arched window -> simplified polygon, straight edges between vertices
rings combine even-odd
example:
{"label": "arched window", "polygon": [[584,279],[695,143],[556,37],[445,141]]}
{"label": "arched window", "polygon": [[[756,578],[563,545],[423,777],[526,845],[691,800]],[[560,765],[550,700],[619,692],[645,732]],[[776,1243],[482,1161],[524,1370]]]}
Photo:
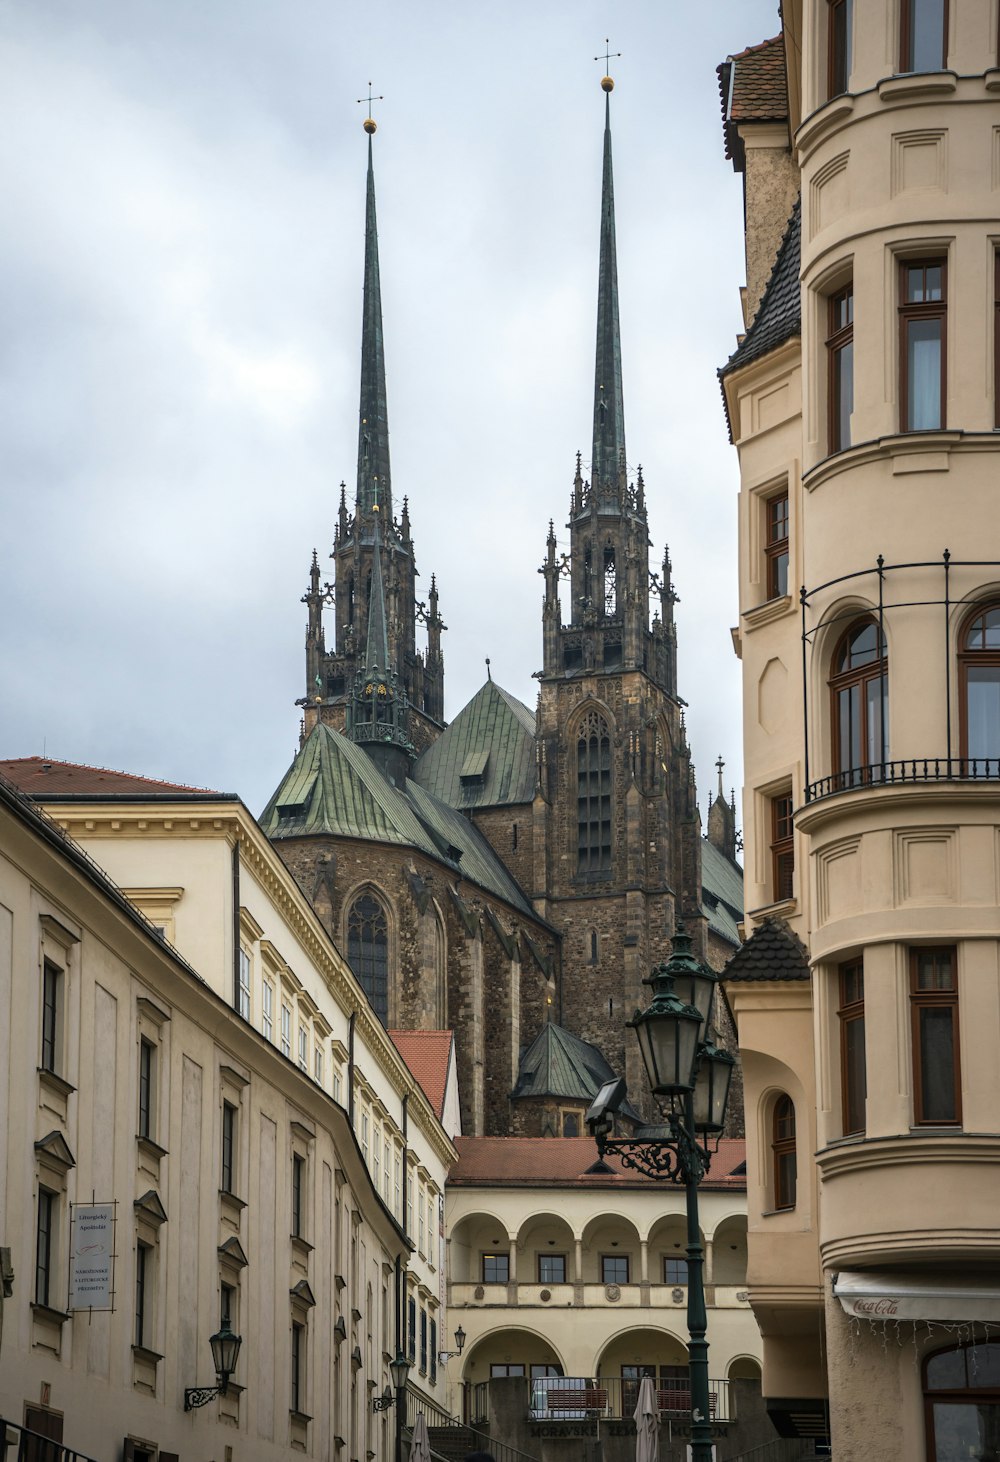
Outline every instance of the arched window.
{"label": "arched window", "polygon": [[775,1210],[794,1208],[796,1203],[797,1164],[796,1159],[796,1125],[794,1104],[787,1095],[782,1094],[775,1102],[772,1120],[772,1142],[774,1205]]}
{"label": "arched window", "polygon": [[365,893],[354,902],[348,915],[348,962],[366,993],[379,1019],[386,1025],[388,1018],[388,945],[387,922],[384,908],[371,893]]}
{"label": "arched window", "polygon": [[989,775],[989,768],[983,763],[1000,758],[1000,603],[978,608],[965,624],[960,644],[961,706],[961,754],[970,761],[969,775]]}
{"label": "arched window", "polygon": [[924,1375],[927,1457],[942,1462],[949,1458],[988,1458],[1000,1455],[1000,1343],[972,1343],[932,1354],[925,1362]]}
{"label": "arched window", "polygon": [[611,868],[611,808],[612,794],[611,745],[610,731],[606,720],[597,711],[591,711],[580,725],[577,749],[578,822],[578,873],[588,875],[609,873]]}
{"label": "arched window", "polygon": [[841,789],[881,779],[888,738],[888,688],[886,644],[878,624],[869,616],[853,623],[841,639],[834,656],[831,678],[835,785]]}

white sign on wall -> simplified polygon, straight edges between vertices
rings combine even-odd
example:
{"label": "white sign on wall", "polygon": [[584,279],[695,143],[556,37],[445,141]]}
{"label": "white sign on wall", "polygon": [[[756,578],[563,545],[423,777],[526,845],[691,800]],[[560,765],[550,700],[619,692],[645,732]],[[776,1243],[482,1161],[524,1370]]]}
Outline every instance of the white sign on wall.
{"label": "white sign on wall", "polygon": [[114,1310],[114,1277],[115,1204],[74,1204],[71,1213],[70,1251],[69,1310]]}

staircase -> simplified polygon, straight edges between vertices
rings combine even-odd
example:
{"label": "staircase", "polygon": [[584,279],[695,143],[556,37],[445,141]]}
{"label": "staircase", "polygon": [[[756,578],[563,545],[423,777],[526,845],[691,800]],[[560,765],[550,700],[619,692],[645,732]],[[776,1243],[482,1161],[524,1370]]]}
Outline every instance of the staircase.
{"label": "staircase", "polygon": [[472,1431],[468,1426],[428,1426],[428,1433],[432,1453],[435,1458],[445,1459],[445,1462],[463,1462],[469,1452],[485,1448],[488,1444],[485,1437]]}

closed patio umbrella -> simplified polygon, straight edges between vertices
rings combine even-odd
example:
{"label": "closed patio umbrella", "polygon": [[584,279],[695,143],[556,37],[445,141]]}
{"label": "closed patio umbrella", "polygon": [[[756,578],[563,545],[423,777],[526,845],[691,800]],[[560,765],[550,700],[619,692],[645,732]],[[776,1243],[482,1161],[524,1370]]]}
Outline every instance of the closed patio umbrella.
{"label": "closed patio umbrella", "polygon": [[430,1446],[426,1421],[423,1411],[418,1411],[411,1439],[409,1455],[409,1462],[432,1462]]}
{"label": "closed patio umbrella", "polygon": [[636,1427],[636,1462],[659,1462],[658,1431],[658,1418],[653,1378],[646,1376],[641,1381],[634,1416]]}

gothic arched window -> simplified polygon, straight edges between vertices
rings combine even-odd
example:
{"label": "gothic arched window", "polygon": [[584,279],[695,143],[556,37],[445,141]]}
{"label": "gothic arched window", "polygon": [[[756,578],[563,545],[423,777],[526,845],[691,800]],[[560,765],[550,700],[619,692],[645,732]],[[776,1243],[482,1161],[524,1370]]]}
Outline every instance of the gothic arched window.
{"label": "gothic arched window", "polygon": [[836,785],[840,789],[857,786],[881,779],[888,737],[888,688],[886,643],[877,621],[867,616],[854,622],[840,640],[833,661],[830,685],[832,695],[834,762]]}
{"label": "gothic arched window", "polygon": [[388,1020],[388,934],[386,913],[383,907],[371,893],[365,893],[358,898],[351,907],[348,917],[348,962],[367,995],[379,1019],[386,1025]]}
{"label": "gothic arched window", "polygon": [[607,721],[596,711],[591,711],[581,724],[578,736],[577,751],[578,828],[577,871],[582,874],[610,873],[611,867],[612,809],[612,783],[611,738]]}
{"label": "gothic arched window", "polygon": [[962,755],[971,761],[970,775],[989,775],[988,768],[977,764],[1000,758],[1000,604],[979,606],[965,625],[960,645]]}

